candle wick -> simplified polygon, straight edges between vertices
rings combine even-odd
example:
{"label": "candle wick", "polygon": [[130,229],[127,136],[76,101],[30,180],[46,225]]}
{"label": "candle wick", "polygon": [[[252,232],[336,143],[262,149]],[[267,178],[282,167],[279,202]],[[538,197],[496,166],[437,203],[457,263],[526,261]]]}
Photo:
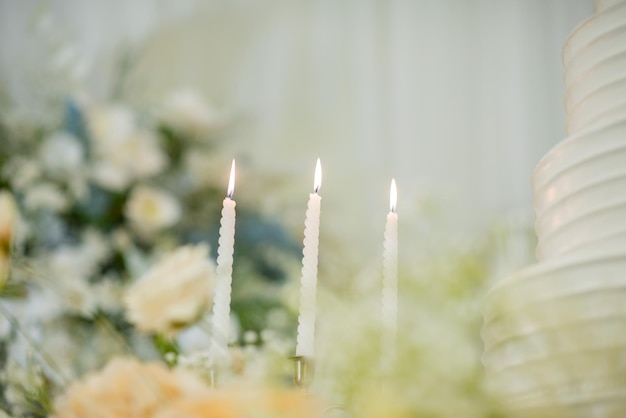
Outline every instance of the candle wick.
{"label": "candle wick", "polygon": [[314,191],[313,189],[314,194],[318,194],[320,189],[320,187],[318,186],[314,188]]}
{"label": "candle wick", "polygon": [[226,195],[227,198],[232,200],[233,196],[233,192],[228,192]]}

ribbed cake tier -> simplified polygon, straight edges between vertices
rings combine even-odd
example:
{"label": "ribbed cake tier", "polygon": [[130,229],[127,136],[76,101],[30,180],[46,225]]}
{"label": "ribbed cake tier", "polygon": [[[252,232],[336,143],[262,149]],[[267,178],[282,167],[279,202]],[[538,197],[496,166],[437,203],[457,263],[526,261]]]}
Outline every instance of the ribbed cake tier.
{"label": "ribbed cake tier", "polygon": [[550,150],[542,159],[533,172],[535,227],[538,239],[537,254],[540,263],[518,272],[496,284],[486,296],[482,335],[485,346],[483,360],[489,385],[500,397],[513,416],[538,418],[543,417],[626,417],[626,0],[595,0],[595,14],[577,26],[568,37],[564,47],[566,128],[570,136]]}
{"label": "ribbed cake tier", "polygon": [[[615,251],[590,251],[583,255],[559,258],[527,268],[499,282],[487,295],[484,307],[484,323],[482,334],[485,346],[483,361],[487,370],[488,385],[496,392],[515,410],[526,411],[522,416],[537,417],[543,409],[560,417],[587,417],[626,416],[626,332],[626,249]],[[598,409],[597,404],[600,400],[605,404]],[[584,408],[593,404],[596,408]],[[620,412],[625,415],[613,415]]]}
{"label": "ribbed cake tier", "polygon": [[626,0],[596,2],[597,13],[577,26],[567,38],[563,51],[564,75],[566,90],[564,101],[566,110],[566,132],[572,135],[588,127],[603,121],[603,117],[609,113],[612,117],[626,116],[626,75],[623,70],[626,59]]}
{"label": "ribbed cake tier", "polygon": [[535,191],[534,206],[537,218],[535,228],[538,239],[537,255],[539,260],[544,260],[569,253],[585,247],[598,245],[604,239],[613,239],[618,235],[626,235],[626,162],[626,118],[619,118],[610,122],[589,128],[560,143],[548,152],[537,166],[533,174],[533,186]]}

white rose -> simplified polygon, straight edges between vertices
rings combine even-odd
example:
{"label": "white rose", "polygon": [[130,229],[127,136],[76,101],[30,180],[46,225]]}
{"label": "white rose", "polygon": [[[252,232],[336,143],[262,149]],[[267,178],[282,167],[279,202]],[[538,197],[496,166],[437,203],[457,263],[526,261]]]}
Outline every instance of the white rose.
{"label": "white rose", "polygon": [[134,115],[128,107],[120,105],[112,105],[110,106],[98,107],[91,110],[88,114],[88,119],[91,136],[97,146],[110,142],[118,142],[131,135],[137,128]]}
{"label": "white rose", "polygon": [[195,91],[188,89],[183,89],[173,93],[166,102],[163,111],[162,119],[165,124],[178,132],[192,136],[199,136],[208,132],[219,126],[221,122],[220,116],[214,107],[210,105],[199,95]]}
{"label": "white rose", "polygon": [[24,202],[25,208],[29,211],[35,211],[40,209],[53,211],[54,212],[61,212],[67,209],[70,203],[68,197],[59,187],[52,183],[38,183],[27,189]]}
{"label": "white rose", "polygon": [[100,233],[94,230],[88,229],[82,235],[82,240],[79,245],[73,245],[61,246],[50,252],[47,257],[43,257],[44,268],[48,275],[54,279],[59,278],[69,278],[86,282],[97,272],[101,264],[110,255],[110,249],[106,240]]}
{"label": "white rose", "polygon": [[70,134],[65,132],[60,132],[54,134],[45,140],[39,152],[41,162],[48,172],[54,175],[61,175],[74,173],[79,170],[82,165],[84,158],[84,151],[82,146],[77,138]]}
{"label": "white rose", "polygon": [[124,300],[129,320],[136,325],[139,330],[173,335],[181,328],[199,317],[204,310],[209,307],[214,286],[215,274],[215,267],[209,256],[209,250],[208,246],[202,244],[194,246],[186,246],[178,249],[164,258],[127,290]]}
{"label": "white rose", "polygon": [[158,146],[156,138],[150,131],[136,131],[131,135],[117,140],[104,143],[99,146],[99,154],[100,160],[94,164],[92,175],[94,181],[106,188],[114,190],[121,190],[127,187],[132,181],[147,178],[160,173],[167,165],[166,155]]}
{"label": "white rose", "polygon": [[125,208],[125,214],[133,226],[139,233],[146,234],[150,234],[154,232],[171,226],[178,222],[181,216],[181,208],[177,199],[172,195],[162,190],[146,186],[140,185],[133,189]]}
{"label": "white rose", "polygon": [[[206,186],[214,184],[215,179],[221,179],[224,174],[224,157],[213,152],[209,152],[196,150],[192,149],[184,154],[183,160],[188,173],[193,181],[200,186]],[[237,175],[240,176],[240,168],[238,167]]]}
{"label": "white rose", "polygon": [[115,312],[123,310],[122,302],[123,292],[123,287],[119,280],[115,277],[106,277],[105,279],[96,284],[92,285],[92,289],[97,307],[102,311]]}
{"label": "white rose", "polygon": [[60,298],[61,306],[68,312],[79,314],[85,316],[90,316],[96,311],[97,305],[91,286],[85,281],[74,277],[61,277],[57,279],[55,289]]}
{"label": "white rose", "polygon": [[160,173],[167,165],[167,157],[159,146],[156,136],[151,132],[137,127],[132,113],[127,108],[119,106],[108,107],[90,112],[90,126],[96,152],[98,159],[93,166],[92,177],[99,185],[112,190],[122,190],[135,180],[147,178]]}
{"label": "white rose", "polygon": [[7,175],[14,190],[24,191],[42,176],[42,170],[38,161],[16,157],[8,162],[2,170],[6,177]]}

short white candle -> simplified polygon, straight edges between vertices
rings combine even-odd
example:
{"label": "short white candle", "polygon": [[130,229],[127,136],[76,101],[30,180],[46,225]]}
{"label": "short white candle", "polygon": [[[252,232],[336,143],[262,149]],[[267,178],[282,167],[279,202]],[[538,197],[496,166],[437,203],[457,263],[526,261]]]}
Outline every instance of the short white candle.
{"label": "short white candle", "polygon": [[316,165],[314,180],[314,189],[309,198],[305,219],[302,268],[301,275],[301,292],[296,351],[296,356],[312,358],[314,354],[314,345],[317,279],[319,232],[319,223],[321,203],[319,192],[321,185],[321,165],[318,157]]}
{"label": "short white candle", "polygon": [[235,175],[235,161],[233,158],[227,195],[223,202],[219,233],[216,279],[214,298],[212,322],[212,334],[210,350],[210,361],[215,365],[229,361],[228,345],[229,341],[231,292],[235,226],[235,220],[236,214],[235,210],[236,202],[232,199],[234,191]]}
{"label": "short white candle", "polygon": [[395,341],[397,333],[398,297],[397,272],[398,234],[397,230],[398,216],[396,212],[397,192],[395,179],[392,179],[390,193],[390,210],[387,216],[384,237],[383,266],[383,283],[382,306],[382,321],[385,333],[391,343],[386,347],[395,347]]}

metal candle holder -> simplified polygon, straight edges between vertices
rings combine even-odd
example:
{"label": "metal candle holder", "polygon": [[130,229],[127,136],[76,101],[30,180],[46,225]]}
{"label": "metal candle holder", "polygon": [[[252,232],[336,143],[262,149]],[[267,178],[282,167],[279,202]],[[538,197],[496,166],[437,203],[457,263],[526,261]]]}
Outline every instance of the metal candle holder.
{"label": "metal candle holder", "polygon": [[211,366],[209,369],[209,381],[211,388],[217,388],[217,371],[215,366]]}
{"label": "metal candle holder", "polygon": [[308,357],[302,356],[295,356],[290,359],[294,361],[294,382],[297,387],[301,389],[305,389],[310,386],[313,380],[314,372],[314,364],[313,359]]}

